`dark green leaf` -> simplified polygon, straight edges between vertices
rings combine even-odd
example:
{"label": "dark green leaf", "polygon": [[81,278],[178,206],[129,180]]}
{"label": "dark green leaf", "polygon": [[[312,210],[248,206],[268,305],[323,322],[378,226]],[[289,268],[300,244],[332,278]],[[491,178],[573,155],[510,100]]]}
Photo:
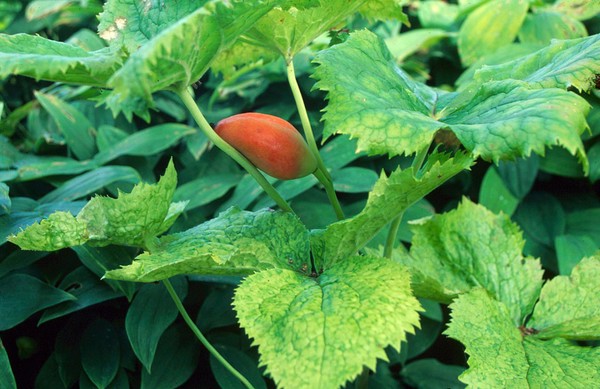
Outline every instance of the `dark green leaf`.
{"label": "dark green leaf", "polygon": [[538,242],[550,246],[554,246],[554,239],[565,232],[565,213],[561,205],[556,198],[544,192],[533,192],[523,200],[515,212],[514,219],[527,234]]}
{"label": "dark green leaf", "polygon": [[[159,341],[164,332],[175,320],[178,314],[177,308],[172,301],[164,285],[160,284],[148,284],[140,288],[129,308],[126,315],[125,326],[129,340],[135,354],[146,369],[150,374],[152,364]],[[180,299],[183,300],[187,293],[187,281],[184,277],[173,278],[172,283]]]}
{"label": "dark green leaf", "polygon": [[0,304],[0,331],[9,329],[22,322],[35,313],[45,308],[70,300],[74,300],[77,298],[72,295],[45,283],[38,279],[26,274],[13,273],[1,279],[0,286],[0,294],[2,297],[2,304]]}
{"label": "dark green leaf", "polygon": [[405,382],[415,388],[420,389],[441,388],[454,389],[465,388],[466,385],[458,380],[458,376],[464,372],[465,368],[460,366],[450,365],[444,364],[434,359],[420,359],[405,366],[401,371],[401,375]]}
{"label": "dark green leaf", "polygon": [[96,319],[85,330],[82,335],[80,346],[82,367],[89,379],[99,388],[107,388],[116,376],[119,369],[120,359],[120,348],[117,330],[111,323],[103,319]]}
{"label": "dark green leaf", "polygon": [[16,382],[15,378],[12,371],[10,361],[1,339],[0,340],[0,380],[3,389],[17,389]]}
{"label": "dark green leaf", "polygon": [[114,291],[106,283],[101,281],[96,275],[89,271],[86,267],[80,266],[72,272],[67,275],[61,282],[58,287],[75,296],[76,300],[64,302],[55,306],[46,309],[39,321],[39,325],[46,322],[86,308],[92,305],[116,298],[122,297],[123,295]]}
{"label": "dark green leaf", "polygon": [[198,361],[200,348],[200,344],[194,340],[193,334],[186,330],[186,327],[176,326],[171,326],[164,334],[161,338],[156,351],[152,367],[152,374],[150,374],[144,369],[142,372],[141,389],[153,389],[157,388],[166,389],[173,389],[178,388],[188,380],[198,366]]}
{"label": "dark green leaf", "polygon": [[579,263],[582,258],[595,254],[600,248],[589,235],[560,235],[555,238],[555,244],[558,263],[559,274],[564,275],[569,275],[574,267]]}
{"label": "dark green leaf", "polygon": [[205,333],[214,328],[233,325],[237,323],[237,320],[232,305],[234,291],[232,287],[224,286],[222,287],[213,289],[211,293],[206,298],[203,303],[197,316],[196,323],[201,331]]}
{"label": "dark green leaf", "polygon": [[40,370],[36,377],[35,384],[35,389],[68,389],[63,383],[59,375],[57,363],[54,352],[48,358]]}
{"label": "dark green leaf", "polygon": [[9,195],[9,186],[2,182],[0,182],[0,216],[8,214],[10,211],[11,205],[11,201]]}
{"label": "dark green leaf", "polygon": [[175,191],[173,201],[190,200],[186,207],[188,211],[209,203],[225,195],[228,191],[239,183],[241,178],[238,173],[227,173],[223,174],[217,174],[204,176],[179,186]]}
{"label": "dark green leaf", "polygon": [[[266,384],[258,367],[258,363],[246,353],[236,348],[230,346],[218,344],[214,346],[221,355],[257,389],[267,389]],[[210,359],[210,365],[212,372],[221,388],[234,389],[243,389],[247,387],[236,378],[211,354]]]}
{"label": "dark green leaf", "polygon": [[502,161],[497,165],[497,170],[505,185],[517,199],[522,199],[529,193],[534,183],[538,173],[539,159],[536,154],[526,158],[520,158],[515,161]]}
{"label": "dark green leaf", "polygon": [[554,39],[572,39],[584,37],[588,35],[584,24],[573,18],[567,15],[555,12],[543,11],[534,13],[527,15],[519,33],[518,32],[519,41],[525,43],[538,43],[546,45],[550,43]]}
{"label": "dark green leaf", "polygon": [[481,184],[479,196],[479,203],[495,213],[502,212],[510,216],[515,210],[520,200],[514,196],[504,182],[495,167],[491,166],[486,173]]}
{"label": "dark green leaf", "polygon": [[600,223],[597,222],[600,220],[600,208],[591,208],[575,211],[567,214],[566,219],[566,224],[565,233],[569,235],[574,235],[581,236],[586,235],[593,239],[596,245],[600,247]]}
{"label": "dark green leaf", "polygon": [[345,193],[357,193],[370,192],[378,179],[377,173],[371,169],[356,167],[346,167],[332,172],[332,177],[335,191]]}

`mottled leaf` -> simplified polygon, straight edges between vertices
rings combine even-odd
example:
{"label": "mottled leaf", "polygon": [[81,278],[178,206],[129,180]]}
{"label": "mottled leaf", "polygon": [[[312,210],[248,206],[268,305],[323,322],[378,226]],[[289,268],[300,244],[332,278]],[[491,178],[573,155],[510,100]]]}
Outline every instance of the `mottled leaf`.
{"label": "mottled leaf", "polygon": [[84,243],[88,240],[88,235],[86,223],[75,218],[71,213],[59,211],[52,214],[46,219],[32,225],[23,230],[16,235],[12,235],[7,239],[11,242],[18,245],[22,249],[26,250],[53,251],[67,247],[80,245]]}

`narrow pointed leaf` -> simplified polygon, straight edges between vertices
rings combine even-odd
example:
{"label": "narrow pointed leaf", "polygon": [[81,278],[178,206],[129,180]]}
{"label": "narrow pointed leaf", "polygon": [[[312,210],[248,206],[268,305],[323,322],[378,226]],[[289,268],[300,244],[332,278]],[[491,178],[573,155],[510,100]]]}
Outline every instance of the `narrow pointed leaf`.
{"label": "narrow pointed leaf", "polygon": [[542,271],[538,259],[523,258],[522,251],[525,243],[518,227],[505,215],[495,215],[484,208],[465,199],[457,209],[414,225],[410,255],[398,258],[400,262],[408,266],[413,274],[413,285],[416,295],[448,303],[459,294],[478,286],[485,288],[489,293],[505,304],[515,325],[523,325],[523,320],[531,311],[539,295],[542,284]]}
{"label": "narrow pointed leaf", "polygon": [[42,37],[26,34],[18,34],[12,35],[0,34],[0,78],[4,78],[10,75],[21,75],[44,80],[106,87],[108,80],[121,65],[122,61],[121,55],[118,51],[106,49],[93,52],[88,52],[76,46],[56,41],[52,41]]}
{"label": "narrow pointed leaf", "polygon": [[547,283],[542,290],[539,301],[527,326],[539,331],[538,337],[544,339],[555,337],[561,337],[569,339],[584,340],[600,339],[600,286],[598,282],[600,278],[600,254],[592,257],[584,258],[573,270],[571,276],[557,276]]}
{"label": "narrow pointed leaf", "polygon": [[11,368],[10,361],[1,339],[0,340],[0,382],[2,382],[6,385],[6,389],[17,389],[15,378]]}
{"label": "narrow pointed leaf", "polygon": [[595,75],[600,73],[600,33],[589,37],[570,40],[558,40],[554,41],[546,47],[526,56],[498,65],[484,67],[476,72],[474,78],[476,82],[482,83],[494,80],[513,79],[521,80],[540,88],[551,88],[555,87],[564,89],[574,87],[579,90],[588,91],[594,84]]}
{"label": "narrow pointed leaf", "polygon": [[280,388],[336,388],[360,374],[364,366],[374,370],[377,358],[387,360],[384,348],[389,345],[398,350],[407,333],[413,333],[418,321],[419,302],[410,293],[409,276],[403,267],[385,258],[371,257],[350,257],[327,270],[316,278],[308,277],[290,270],[274,269],[259,272],[247,278],[236,291],[234,305],[241,325],[259,347],[260,360]]}
{"label": "narrow pointed leaf", "polygon": [[[325,267],[332,263],[351,255],[366,245],[383,227],[394,219],[411,205],[442,184],[451,177],[470,167],[472,163],[472,159],[462,153],[453,158],[442,155],[432,156],[430,161],[424,168],[425,174],[416,178],[412,169],[394,171],[389,177],[382,175],[371,192],[366,206],[359,214],[352,218],[329,225],[323,236],[325,243],[325,251],[324,255]],[[434,162],[437,156],[441,159]]]}
{"label": "narrow pointed leaf", "polygon": [[469,386],[477,387],[593,387],[600,378],[600,348],[580,347],[561,339],[555,339],[544,341],[522,334],[512,321],[508,310],[504,304],[494,299],[484,289],[478,288],[458,297],[450,306],[452,319],[446,334],[464,344],[469,355],[468,364],[470,368],[458,378]]}
{"label": "narrow pointed leaf", "polygon": [[139,255],[131,265],[105,273],[105,278],[134,281],[149,282],[160,280],[179,274],[228,275],[248,275],[260,270],[275,268],[293,269],[305,273],[309,271],[309,259],[308,232],[296,216],[288,213],[265,210],[257,212],[248,212],[233,208],[213,219],[184,232],[165,236],[156,250]]}

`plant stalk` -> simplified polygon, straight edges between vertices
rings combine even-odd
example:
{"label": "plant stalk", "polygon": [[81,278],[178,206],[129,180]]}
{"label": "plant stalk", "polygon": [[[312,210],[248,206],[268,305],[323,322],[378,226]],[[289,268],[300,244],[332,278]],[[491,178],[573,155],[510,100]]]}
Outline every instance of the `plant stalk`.
{"label": "plant stalk", "polygon": [[245,387],[249,389],[255,389],[251,383],[226,360],[223,357],[210,343],[204,336],[189,315],[186,310],[173,287],[169,280],[166,279],[162,281],[180,313],[186,323],[195,335],[211,354],[233,375],[242,382]]}
{"label": "plant stalk", "polygon": [[338,220],[344,220],[345,216],[338,200],[331,180],[328,180],[323,171],[319,168],[312,174],[323,184],[326,191],[328,198],[334,209],[336,216]]}
{"label": "plant stalk", "polygon": [[[401,223],[404,211],[402,212],[391,222],[387,237],[385,246],[384,251],[384,257],[391,259],[395,243],[398,230]],[[411,167],[413,170],[413,174],[416,174],[421,168],[424,162],[427,155],[429,149],[429,145],[425,147],[416,154],[412,162]],[[403,245],[400,245],[405,252],[406,250]]]}
{"label": "plant stalk", "polygon": [[292,209],[286,201],[266,179],[262,174],[247,158],[217,135],[208,122],[198,107],[191,94],[186,90],[181,90],[176,92],[179,96],[189,111],[201,130],[208,138],[212,142],[221,150],[227,154],[246,170],[258,183],[263,189],[276,203],[282,210],[293,213]]}

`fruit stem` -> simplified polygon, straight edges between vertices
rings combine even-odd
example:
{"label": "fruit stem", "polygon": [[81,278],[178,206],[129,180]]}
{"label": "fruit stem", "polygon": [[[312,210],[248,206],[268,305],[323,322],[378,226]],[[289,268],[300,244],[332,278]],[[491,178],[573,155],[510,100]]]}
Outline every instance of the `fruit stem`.
{"label": "fruit stem", "polygon": [[242,382],[245,387],[249,389],[254,389],[253,385],[239,372],[216,350],[204,336],[189,315],[169,280],[167,279],[162,281],[167,290],[184,320],[188,326],[204,346],[229,372]]}
{"label": "fruit stem", "polygon": [[[390,229],[389,229],[384,250],[384,257],[391,259],[396,240],[397,233],[399,229],[402,219],[404,212],[401,212],[390,224]],[[430,147],[431,146],[427,145],[416,154],[412,162],[411,167],[415,176],[419,170],[420,170],[424,162]],[[400,244],[399,249],[406,251],[404,245]]]}
{"label": "fruit stem", "polygon": [[246,170],[258,183],[263,189],[276,203],[282,210],[293,213],[292,209],[286,201],[258,170],[253,164],[234,148],[217,135],[208,122],[196,104],[191,93],[186,90],[181,90],[176,92],[179,96],[189,111],[201,130],[217,147],[228,155]]}
{"label": "fruit stem", "polygon": [[334,209],[336,216],[338,220],[344,220],[345,216],[336,195],[333,185],[332,181],[327,178],[324,173],[320,168],[318,168],[313,174],[321,183],[324,187],[328,197]]}

